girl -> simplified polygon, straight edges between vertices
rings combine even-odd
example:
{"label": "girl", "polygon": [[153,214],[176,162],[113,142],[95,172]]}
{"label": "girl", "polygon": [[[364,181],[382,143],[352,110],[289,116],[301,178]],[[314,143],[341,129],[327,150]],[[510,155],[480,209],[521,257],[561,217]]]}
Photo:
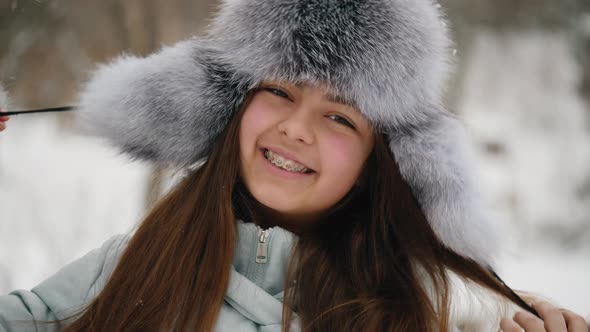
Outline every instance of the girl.
{"label": "girl", "polygon": [[[125,56],[97,70],[80,97],[81,126],[89,132],[106,137],[134,157],[192,169],[186,178],[153,209],[132,236],[116,236],[29,292],[20,291],[0,298],[0,331],[63,329],[67,331],[291,331],[443,331],[466,330],[587,331],[580,316],[539,302],[532,308],[493,275],[492,266],[494,248],[493,228],[479,205],[464,152],[465,138],[460,122],[441,107],[442,86],[449,68],[447,31],[436,6],[428,0],[225,0],[206,37],[190,39],[145,58]],[[538,315],[522,312],[501,322],[500,305],[479,321],[457,311],[459,298],[455,291],[464,286],[464,290],[506,306],[511,303]]]}

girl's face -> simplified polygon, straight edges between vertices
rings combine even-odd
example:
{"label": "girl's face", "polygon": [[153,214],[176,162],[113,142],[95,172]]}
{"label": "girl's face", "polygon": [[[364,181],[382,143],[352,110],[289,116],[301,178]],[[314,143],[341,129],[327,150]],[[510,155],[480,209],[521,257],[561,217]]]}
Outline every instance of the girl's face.
{"label": "girl's face", "polygon": [[264,205],[262,215],[265,222],[295,230],[300,229],[316,221],[349,192],[355,184],[373,147],[374,137],[369,123],[359,112],[336,97],[328,95],[320,88],[265,81],[255,93],[244,111],[240,126],[240,175],[246,187],[256,200]]}

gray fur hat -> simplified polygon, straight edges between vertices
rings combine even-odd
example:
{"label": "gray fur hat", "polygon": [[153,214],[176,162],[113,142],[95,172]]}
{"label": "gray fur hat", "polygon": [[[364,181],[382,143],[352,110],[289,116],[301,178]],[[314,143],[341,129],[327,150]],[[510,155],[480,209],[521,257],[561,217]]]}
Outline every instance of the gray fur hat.
{"label": "gray fur hat", "polygon": [[450,68],[450,40],[439,6],[428,0],[223,0],[218,14],[212,21],[206,35],[183,41],[144,58],[125,55],[99,67],[85,87],[80,97],[81,125],[88,132],[105,137],[136,158],[151,160],[166,165],[186,165],[208,156],[213,143],[243,101],[248,91],[264,80],[284,80],[294,83],[321,84],[353,104],[381,131],[387,133],[402,175],[411,187],[433,229],[445,245],[460,254],[487,265],[491,263],[495,243],[492,225],[479,202],[467,153],[468,143],[462,124],[442,106],[443,87]]}

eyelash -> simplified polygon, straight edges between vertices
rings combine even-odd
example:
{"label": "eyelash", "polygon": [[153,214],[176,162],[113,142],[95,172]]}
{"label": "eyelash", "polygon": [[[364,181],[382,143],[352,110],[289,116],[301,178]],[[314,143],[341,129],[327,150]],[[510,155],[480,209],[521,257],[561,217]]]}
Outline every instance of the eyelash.
{"label": "eyelash", "polygon": [[287,93],[280,89],[272,87],[263,88],[263,90],[270,91],[271,93],[283,98],[285,98],[291,100],[291,99]]}
{"label": "eyelash", "polygon": [[[338,115],[329,115],[329,117],[336,117],[340,119],[341,119],[341,121],[335,120],[339,123],[349,127],[352,129],[356,129],[354,127],[349,121],[342,117]],[[341,122],[342,121],[344,122]]]}
{"label": "eyelash", "polygon": [[[284,98],[291,100],[291,99],[287,93],[280,89],[272,87],[263,88],[263,90],[265,90],[279,97]],[[330,117],[336,117],[342,120],[334,120],[340,124],[344,125],[351,128],[351,129],[355,129],[355,127],[347,120],[345,118],[338,115],[331,115],[327,116]]]}

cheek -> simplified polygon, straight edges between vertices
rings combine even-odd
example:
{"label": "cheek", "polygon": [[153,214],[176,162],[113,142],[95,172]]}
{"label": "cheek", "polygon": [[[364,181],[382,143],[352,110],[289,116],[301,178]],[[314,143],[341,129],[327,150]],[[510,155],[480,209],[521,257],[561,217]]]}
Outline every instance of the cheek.
{"label": "cheek", "polygon": [[262,133],[272,126],[273,121],[273,112],[271,108],[263,103],[259,102],[258,103],[255,97],[244,112],[241,122],[240,129],[240,141],[242,148],[247,147],[252,147],[255,145],[258,138]]}
{"label": "cheek", "polygon": [[336,181],[336,184],[340,184],[344,186],[350,186],[355,182],[359,175],[365,160],[365,156],[360,142],[353,138],[333,135],[325,138],[322,145],[322,160],[323,170],[331,179]]}

